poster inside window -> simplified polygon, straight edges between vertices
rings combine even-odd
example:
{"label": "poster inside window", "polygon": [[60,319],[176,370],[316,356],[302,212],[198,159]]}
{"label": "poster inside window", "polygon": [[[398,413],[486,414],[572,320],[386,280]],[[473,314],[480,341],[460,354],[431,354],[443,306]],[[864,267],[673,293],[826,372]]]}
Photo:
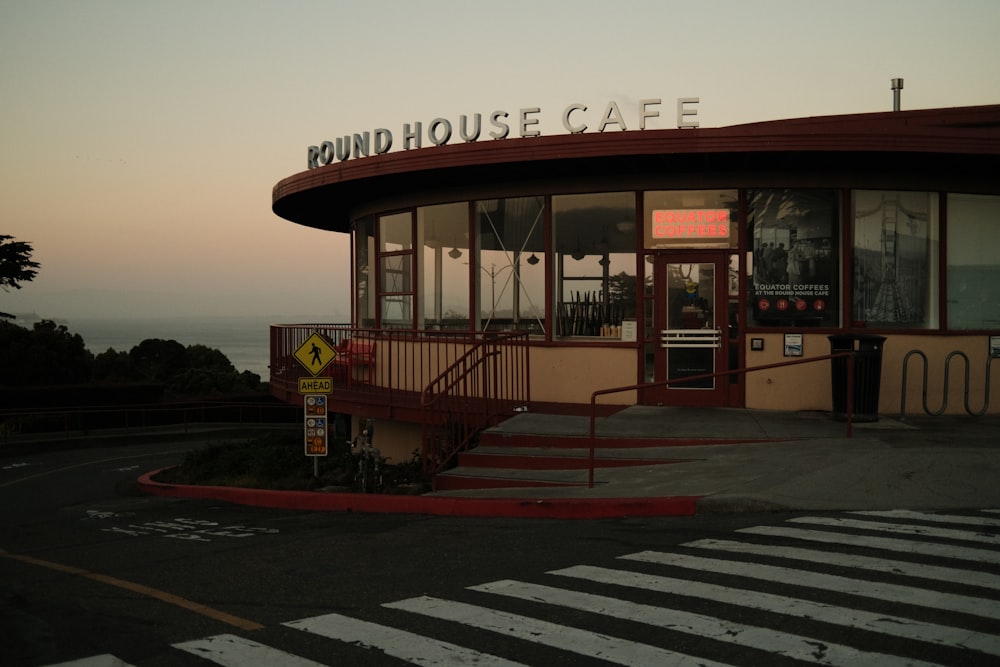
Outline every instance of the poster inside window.
{"label": "poster inside window", "polygon": [[754,324],[759,325],[817,327],[838,325],[839,293],[837,286],[838,264],[837,248],[838,192],[831,190],[770,189],[749,191],[748,196],[748,237],[752,246],[747,270],[750,277],[748,304]]}
{"label": "poster inside window", "polygon": [[938,279],[938,206],[936,193],[895,191],[854,191],[853,267],[854,287],[852,318],[856,325],[870,327],[932,328],[938,325],[937,299]]}

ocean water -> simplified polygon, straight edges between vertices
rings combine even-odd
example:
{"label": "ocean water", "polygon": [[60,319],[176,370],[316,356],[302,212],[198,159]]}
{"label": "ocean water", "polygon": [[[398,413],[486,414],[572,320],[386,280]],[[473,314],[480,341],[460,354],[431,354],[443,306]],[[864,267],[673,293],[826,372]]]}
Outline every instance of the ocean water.
{"label": "ocean water", "polygon": [[91,352],[96,355],[111,349],[125,353],[144,340],[156,338],[176,341],[186,346],[200,344],[220,350],[231,361],[238,371],[248,371],[258,374],[265,382],[269,376],[269,365],[270,325],[322,321],[326,319],[313,317],[218,316],[214,317],[145,317],[123,318],[75,318],[59,321],[72,333],[80,335]]}

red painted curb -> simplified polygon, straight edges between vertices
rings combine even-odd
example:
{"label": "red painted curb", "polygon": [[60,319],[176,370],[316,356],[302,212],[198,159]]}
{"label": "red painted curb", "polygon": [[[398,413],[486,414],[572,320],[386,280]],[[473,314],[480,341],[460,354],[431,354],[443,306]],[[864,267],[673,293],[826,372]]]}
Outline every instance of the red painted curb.
{"label": "red painted curb", "polygon": [[377,513],[421,514],[445,516],[574,519],[593,519],[664,516],[690,516],[695,514],[698,496],[686,496],[643,498],[566,498],[544,499],[518,498],[468,498],[266,490],[229,487],[167,484],[154,481],[151,477],[161,471],[157,470],[142,475],[137,481],[139,490],[151,495],[199,499],[212,499],[235,504],[293,510]]}

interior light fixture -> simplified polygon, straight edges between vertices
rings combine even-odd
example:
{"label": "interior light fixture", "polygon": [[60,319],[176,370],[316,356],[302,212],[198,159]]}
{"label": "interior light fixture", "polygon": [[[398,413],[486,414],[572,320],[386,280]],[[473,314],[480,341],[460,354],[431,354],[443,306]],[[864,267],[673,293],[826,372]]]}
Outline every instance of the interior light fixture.
{"label": "interior light fixture", "polygon": [[579,261],[583,259],[586,255],[579,246],[578,246],[570,256],[575,260]]}
{"label": "interior light fixture", "polygon": [[534,254],[536,253],[532,253],[526,261],[528,264],[533,266],[539,263],[540,259]]}
{"label": "interior light fixture", "polygon": [[453,259],[457,259],[462,256],[461,252],[457,247],[453,247],[447,254]]}

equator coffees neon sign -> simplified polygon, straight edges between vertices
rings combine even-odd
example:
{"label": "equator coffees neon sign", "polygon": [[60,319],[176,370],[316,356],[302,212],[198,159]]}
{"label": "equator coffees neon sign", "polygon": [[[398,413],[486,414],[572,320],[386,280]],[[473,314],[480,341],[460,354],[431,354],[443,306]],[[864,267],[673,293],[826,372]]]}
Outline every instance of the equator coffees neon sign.
{"label": "equator coffees neon sign", "polygon": [[[307,148],[307,162],[309,170],[338,161],[388,153],[394,144],[394,134],[386,127],[321,142]],[[440,146],[452,142],[456,128],[449,119],[438,117],[426,124],[418,122],[404,124],[402,130],[402,150],[422,149],[424,138],[432,146]],[[573,103],[563,109],[560,118],[563,127],[571,134],[585,133],[590,129],[586,121],[589,108],[581,103]],[[516,117],[517,136],[522,138],[542,136],[538,126],[540,122],[541,107],[520,108]],[[701,98],[690,97],[676,99],[676,124],[679,129],[699,127],[696,106]],[[478,141],[483,134],[483,114],[477,113],[471,116],[459,115],[457,126],[459,140],[469,143]],[[608,101],[596,127],[596,132],[603,132],[610,127],[626,132],[629,128],[619,106],[615,101]],[[489,131],[485,134],[496,140],[509,138],[512,132],[511,115],[508,111],[497,110],[488,115]],[[645,130],[648,120],[660,117],[661,98],[638,100],[636,111],[638,130]]]}

